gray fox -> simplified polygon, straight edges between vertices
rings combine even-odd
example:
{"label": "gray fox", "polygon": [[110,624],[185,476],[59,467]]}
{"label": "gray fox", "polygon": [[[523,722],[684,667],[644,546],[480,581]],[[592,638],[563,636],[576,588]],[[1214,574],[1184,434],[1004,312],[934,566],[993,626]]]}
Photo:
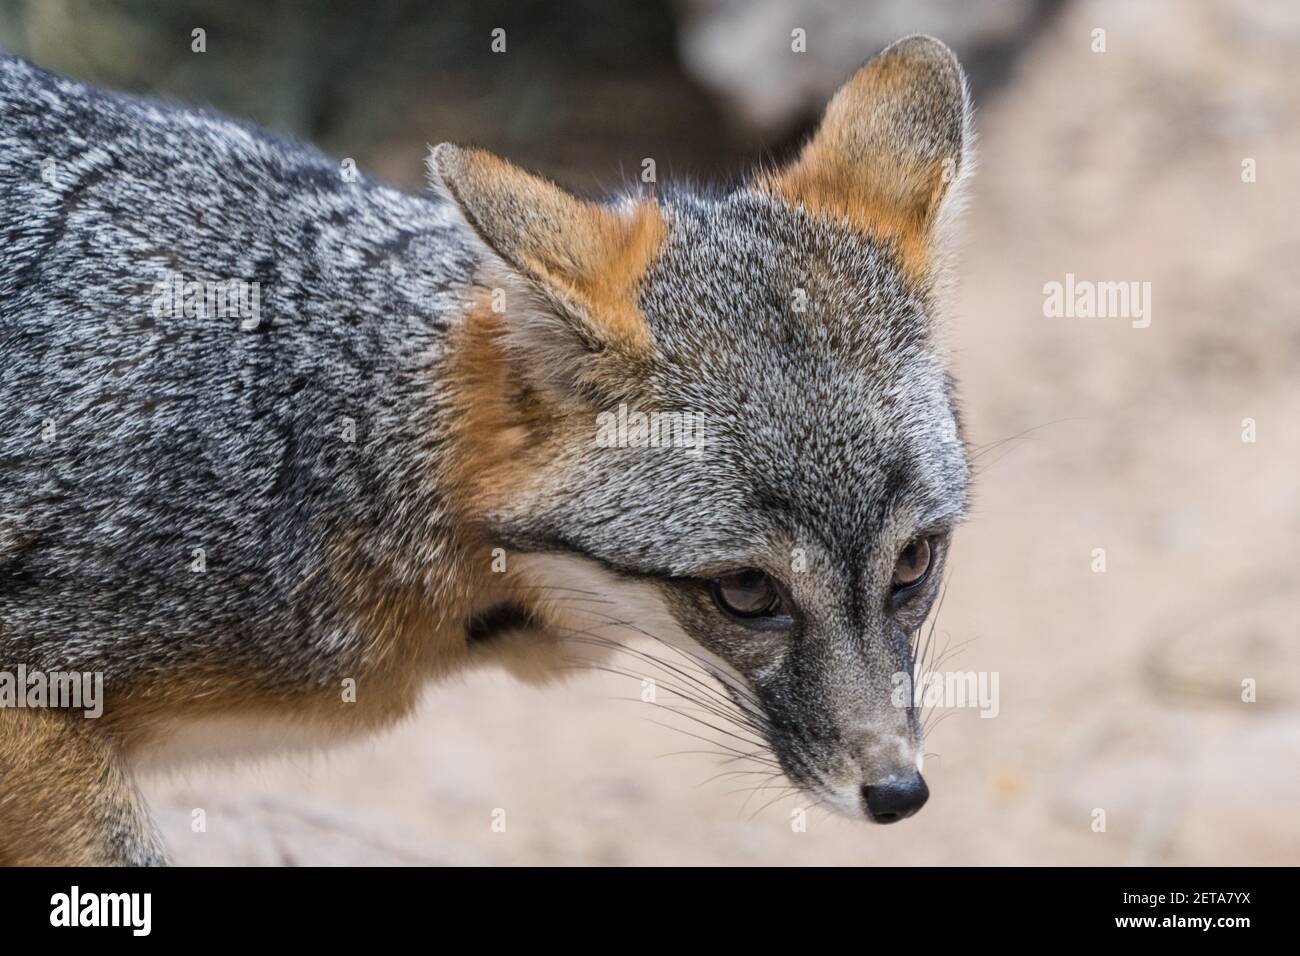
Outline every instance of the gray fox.
{"label": "gray fox", "polygon": [[[254,736],[311,743],[376,729],[407,715],[425,683],[471,666],[500,665],[531,681],[564,671],[570,655],[647,634],[700,660],[792,781],[828,807],[856,818],[892,823],[924,804],[918,711],[896,685],[915,666],[913,638],[935,602],[952,531],[965,510],[971,471],[940,335],[951,272],[952,224],[971,165],[972,134],[965,74],[943,43],[916,35],[891,45],[846,81],[798,158],[719,193],[676,186],[587,202],[482,150],[441,144],[429,156],[430,194],[407,196],[309,148],[217,115],[99,91],[6,56],[0,64],[0,676],[0,860],[9,864],[160,864],[166,853],[133,781],[138,767]],[[99,675],[104,694],[98,719],[57,706],[23,707],[17,673]]]}

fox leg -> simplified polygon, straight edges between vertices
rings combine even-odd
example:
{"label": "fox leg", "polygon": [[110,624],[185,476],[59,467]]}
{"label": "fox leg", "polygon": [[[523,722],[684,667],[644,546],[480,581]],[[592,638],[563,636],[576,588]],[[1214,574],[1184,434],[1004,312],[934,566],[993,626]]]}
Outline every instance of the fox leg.
{"label": "fox leg", "polygon": [[0,708],[0,865],[163,865],[166,861],[162,845],[140,795],[113,741],[84,717],[49,711]]}

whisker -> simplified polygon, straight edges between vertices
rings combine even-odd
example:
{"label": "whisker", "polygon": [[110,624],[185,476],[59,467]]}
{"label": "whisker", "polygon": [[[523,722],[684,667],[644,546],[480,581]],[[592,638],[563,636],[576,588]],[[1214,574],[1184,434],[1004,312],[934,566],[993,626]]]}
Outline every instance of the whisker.
{"label": "whisker", "polygon": [[[655,686],[660,687],[680,698],[694,703],[715,716],[738,723],[742,726],[757,731],[761,729],[743,719],[737,720],[736,714],[710,700],[699,698],[668,681],[654,676],[616,668],[615,666],[591,662],[575,662],[573,669],[601,671],[634,679],[655,681]],[[649,704],[655,702],[642,700]]]}

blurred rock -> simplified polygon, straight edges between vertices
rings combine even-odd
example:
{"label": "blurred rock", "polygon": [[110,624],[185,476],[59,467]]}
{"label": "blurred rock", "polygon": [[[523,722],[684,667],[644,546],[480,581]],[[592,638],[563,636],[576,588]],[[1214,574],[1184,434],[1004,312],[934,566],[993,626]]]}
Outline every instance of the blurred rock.
{"label": "blurred rock", "polygon": [[267,795],[211,798],[203,798],[204,828],[196,831],[194,813],[197,808],[174,796],[153,808],[160,828],[166,833],[173,861],[181,865],[216,866],[351,866],[474,865],[483,861],[471,855],[458,854],[453,850],[439,849],[410,831],[380,817],[360,818],[351,807],[334,804],[324,800]]}
{"label": "blurred rock", "polygon": [[[1001,47],[1001,55],[1028,33],[1045,6],[1035,0],[970,0],[960,3],[926,0],[682,0],[681,56],[686,69],[727,104],[738,120],[770,136],[784,135],[808,116],[818,115],[832,92],[863,62],[891,42],[912,33],[932,34],[957,51],[969,71],[984,50]],[[807,52],[793,52],[792,31],[804,30]]]}

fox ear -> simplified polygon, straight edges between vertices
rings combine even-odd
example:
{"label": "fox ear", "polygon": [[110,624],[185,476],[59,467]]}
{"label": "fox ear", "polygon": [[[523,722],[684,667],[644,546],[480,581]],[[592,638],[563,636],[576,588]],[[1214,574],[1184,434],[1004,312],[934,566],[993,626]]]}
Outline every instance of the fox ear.
{"label": "fox ear", "polygon": [[[530,282],[589,351],[609,349],[637,350],[650,343],[649,329],[636,306],[636,288],[663,240],[666,228],[656,203],[645,200],[609,207],[579,200],[551,182],[528,173],[489,152],[443,144],[433,150],[429,167],[435,183],[456,203],[468,224],[501,259]],[[553,320],[546,331],[555,333]]]}
{"label": "fox ear", "polygon": [[894,242],[906,271],[919,277],[927,276],[943,220],[970,165],[969,101],[963,72],[953,53],[937,39],[915,35],[895,42],[866,64],[835,94],[816,133],[792,165],[760,179],[758,184],[811,213],[842,220],[882,240]]}

